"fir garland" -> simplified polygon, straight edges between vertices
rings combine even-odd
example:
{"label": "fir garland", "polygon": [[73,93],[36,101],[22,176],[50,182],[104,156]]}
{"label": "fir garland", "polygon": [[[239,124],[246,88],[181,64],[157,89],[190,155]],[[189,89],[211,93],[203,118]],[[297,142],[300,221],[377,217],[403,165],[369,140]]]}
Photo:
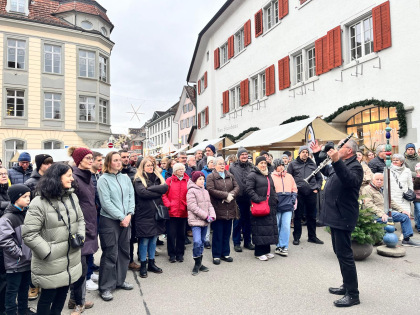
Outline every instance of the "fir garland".
{"label": "fir garland", "polygon": [[301,115],[299,116],[295,116],[288,119],[282,122],[280,125],[282,125],[293,122],[303,120],[308,118],[311,116],[305,115]]}
{"label": "fir garland", "polygon": [[257,131],[261,129],[258,127],[250,127],[242,132],[237,136],[236,137],[230,134],[224,134],[220,137],[225,137],[232,141],[234,143],[242,137],[249,132],[253,131]]}
{"label": "fir garland", "polygon": [[359,107],[364,107],[373,105],[386,108],[395,107],[397,112],[397,119],[399,123],[399,131],[398,129],[399,138],[405,137],[407,134],[407,125],[404,104],[400,102],[379,100],[375,99],[367,99],[362,101],[356,102],[340,107],[338,110],[327,117],[324,120],[328,123],[332,122],[332,120],[345,111]]}

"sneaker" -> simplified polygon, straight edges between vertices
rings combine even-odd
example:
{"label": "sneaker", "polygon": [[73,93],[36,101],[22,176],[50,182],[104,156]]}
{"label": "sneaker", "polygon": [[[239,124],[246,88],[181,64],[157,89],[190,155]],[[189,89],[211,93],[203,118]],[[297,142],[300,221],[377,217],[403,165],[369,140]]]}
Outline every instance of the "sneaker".
{"label": "sneaker", "polygon": [[242,252],[242,249],[240,245],[235,245],[234,248],[235,252]]}
{"label": "sneaker", "polygon": [[[70,309],[74,309],[76,307],[76,303],[75,300],[71,299],[69,299],[68,304],[68,308]],[[90,301],[85,301],[84,308],[86,309],[90,309],[94,306],[94,302]]]}
{"label": "sneaker", "polygon": [[413,247],[420,247],[420,243],[415,241],[411,239],[407,240],[403,240],[402,242],[402,246]]}
{"label": "sneaker", "polygon": [[26,312],[20,313],[20,312],[17,314],[23,314],[27,315],[34,314],[36,315],[38,313],[32,308],[28,307],[26,310]]}
{"label": "sneaker", "polygon": [[105,291],[100,294],[101,298],[105,301],[111,301],[113,299],[113,295],[112,295],[111,291],[107,290]]}
{"label": "sneaker", "polygon": [[262,256],[254,256],[261,261],[267,261],[268,259],[269,258],[265,255],[260,255]]}
{"label": "sneaker", "polygon": [[317,244],[323,244],[325,243],[316,237],[308,239],[308,243],[309,242]]}
{"label": "sneaker", "polygon": [[171,263],[175,263],[176,261],[176,257],[174,256],[170,256],[169,261]]}
{"label": "sneaker", "polygon": [[97,284],[91,279],[86,281],[86,289],[89,291],[94,291],[98,290],[98,284]]}
{"label": "sneaker", "polygon": [[245,248],[249,250],[254,250],[255,249],[255,245],[251,243],[247,244],[244,244],[244,248]]}
{"label": "sneaker", "polygon": [[206,249],[211,249],[211,245],[209,241],[205,241],[204,246]]}
{"label": "sneaker", "polygon": [[128,267],[130,270],[135,271],[139,271],[140,269],[140,265],[136,264],[134,261],[130,263]]}
{"label": "sneaker", "polygon": [[29,301],[36,300],[38,298],[39,294],[39,288],[31,288],[30,286],[28,294],[28,299]]}
{"label": "sneaker", "polygon": [[125,281],[124,282],[121,286],[117,287],[124,290],[131,290],[135,287],[133,285]]}
{"label": "sneaker", "polygon": [[99,279],[99,275],[94,273],[92,274],[90,279],[94,281],[94,282],[98,282]]}
{"label": "sneaker", "polygon": [[233,258],[229,256],[222,256],[221,259],[222,260],[226,262],[233,262]]}
{"label": "sneaker", "polygon": [[83,305],[76,305],[76,307],[75,307],[73,312],[71,312],[71,315],[79,315],[83,313],[85,309],[85,306]]}
{"label": "sneaker", "polygon": [[213,258],[213,264],[218,265],[219,265],[221,261],[220,262],[220,258]]}
{"label": "sneaker", "polygon": [[283,256],[288,256],[288,249],[286,248],[281,248],[280,255]]}
{"label": "sneaker", "polygon": [[275,252],[275,254],[281,255],[282,248],[280,247],[276,247]]}
{"label": "sneaker", "polygon": [[273,255],[275,254],[270,253],[266,254],[267,258],[270,259],[274,258],[275,256]]}

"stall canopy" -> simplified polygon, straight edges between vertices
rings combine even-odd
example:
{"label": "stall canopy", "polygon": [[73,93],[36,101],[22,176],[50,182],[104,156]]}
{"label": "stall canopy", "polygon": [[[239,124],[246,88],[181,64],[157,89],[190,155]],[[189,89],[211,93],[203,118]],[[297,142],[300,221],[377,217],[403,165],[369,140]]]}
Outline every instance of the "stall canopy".
{"label": "stall canopy", "polygon": [[327,123],[319,117],[312,117],[307,119],[272,127],[256,131],[241,141],[226,147],[223,149],[230,150],[234,150],[243,147],[249,149],[257,149],[284,150],[293,149],[304,144],[306,128],[311,123],[314,130],[316,138],[323,142],[332,141],[336,143],[347,136],[346,134],[338,130]]}
{"label": "stall canopy", "polygon": [[[56,149],[52,150],[21,150],[17,151],[13,157],[10,162],[18,162],[18,160],[20,153],[25,152],[29,153],[33,162],[35,161],[35,156],[41,154],[47,154],[51,156],[53,158],[54,162],[62,162],[69,161],[72,159],[71,158],[68,154],[68,149]],[[108,153],[112,151],[118,151],[117,149],[101,148],[95,148],[89,150],[99,152],[105,156]]]}
{"label": "stall canopy", "polygon": [[168,155],[172,153],[177,151],[177,148],[171,143],[169,139],[167,141],[162,147],[159,151],[161,155]]}
{"label": "stall canopy", "polygon": [[[200,150],[204,151],[207,146],[211,144],[211,145],[215,146],[216,150],[222,150],[223,146],[229,145],[233,143],[232,141],[227,138],[223,138],[218,138],[210,140],[207,140],[200,143],[198,145],[187,151],[187,154],[193,154],[198,150]],[[225,141],[224,142],[224,143],[221,142]]]}

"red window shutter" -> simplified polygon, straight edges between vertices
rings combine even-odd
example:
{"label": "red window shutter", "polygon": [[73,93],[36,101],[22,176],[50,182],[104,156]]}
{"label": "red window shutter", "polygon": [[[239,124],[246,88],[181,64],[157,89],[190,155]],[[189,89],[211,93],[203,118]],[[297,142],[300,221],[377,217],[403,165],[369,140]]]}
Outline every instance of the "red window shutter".
{"label": "red window shutter", "polygon": [[198,116],[198,129],[201,129],[201,113],[199,113]]}
{"label": "red window shutter", "polygon": [[279,90],[282,90],[290,87],[290,60],[289,56],[286,57],[278,61],[279,83]]}
{"label": "red window shutter", "polygon": [[235,46],[234,48],[235,39],[233,35],[230,38],[229,36],[228,43],[228,59],[232,58],[235,54]]}
{"label": "red window shutter", "polygon": [[288,0],[280,0],[278,1],[279,9],[279,19],[281,19],[287,15],[289,11],[288,4]]}
{"label": "red window shutter", "polygon": [[241,107],[242,106],[249,104],[249,81],[247,78],[240,83]]}
{"label": "red window shutter", "polygon": [[263,16],[262,9],[256,13],[254,17],[255,19],[255,37],[256,37],[260,36],[263,32]]}
{"label": "red window shutter", "polygon": [[327,35],[326,35],[315,41],[315,47],[316,69],[316,75],[320,75],[328,71],[329,71],[328,62],[328,56],[327,41]]}
{"label": "red window shutter", "polygon": [[205,124],[208,125],[209,123],[209,109],[207,106],[205,109]]}
{"label": "red window shutter", "polygon": [[245,23],[244,28],[244,45],[245,47],[251,44],[251,20],[249,20]]}
{"label": "red window shutter", "polygon": [[207,70],[204,74],[204,87],[206,90],[207,86]]}
{"label": "red window shutter", "polygon": [[307,1],[308,0],[300,0],[300,3],[301,5]]}
{"label": "red window shutter", "polygon": [[201,79],[199,79],[198,84],[198,95],[202,94],[201,93]]}
{"label": "red window shutter", "polygon": [[220,60],[219,56],[220,54],[220,50],[218,47],[214,52],[214,69],[218,69],[220,66]]}
{"label": "red window shutter", "polygon": [[388,1],[372,9],[373,31],[374,43],[374,51],[377,52],[386,48],[391,47],[391,34],[390,11],[390,2]]}
{"label": "red window shutter", "polygon": [[266,69],[266,97],[275,93],[275,67],[276,66],[272,65]]}
{"label": "red window shutter", "polygon": [[229,111],[229,91],[225,91],[224,93],[223,91],[223,114],[228,113]]}
{"label": "red window shutter", "polygon": [[342,63],[341,37],[341,27],[339,26],[327,32],[327,36],[328,58],[328,69],[332,69],[341,65]]}

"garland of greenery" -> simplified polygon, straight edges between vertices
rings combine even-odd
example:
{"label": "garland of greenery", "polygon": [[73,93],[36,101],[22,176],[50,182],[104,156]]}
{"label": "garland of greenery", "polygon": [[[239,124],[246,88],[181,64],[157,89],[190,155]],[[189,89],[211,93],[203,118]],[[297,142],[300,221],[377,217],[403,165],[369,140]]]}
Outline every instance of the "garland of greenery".
{"label": "garland of greenery", "polygon": [[253,131],[257,131],[261,129],[258,127],[250,127],[242,132],[237,136],[236,137],[230,134],[224,134],[220,137],[225,137],[229,139],[230,140],[235,143],[238,140],[242,137],[249,132]]}
{"label": "garland of greenery", "polygon": [[299,116],[295,116],[288,119],[282,122],[280,125],[282,125],[293,122],[303,120],[308,118],[311,116],[305,115],[301,115]]}
{"label": "garland of greenery", "polygon": [[375,99],[367,99],[362,101],[352,103],[338,108],[338,110],[327,117],[324,120],[328,123],[332,122],[332,120],[345,111],[359,107],[364,107],[373,105],[387,108],[391,107],[395,107],[397,112],[397,119],[399,123],[399,131],[398,129],[399,138],[405,137],[407,134],[407,129],[406,114],[405,116],[406,111],[404,108],[404,104],[400,102],[379,100]]}

